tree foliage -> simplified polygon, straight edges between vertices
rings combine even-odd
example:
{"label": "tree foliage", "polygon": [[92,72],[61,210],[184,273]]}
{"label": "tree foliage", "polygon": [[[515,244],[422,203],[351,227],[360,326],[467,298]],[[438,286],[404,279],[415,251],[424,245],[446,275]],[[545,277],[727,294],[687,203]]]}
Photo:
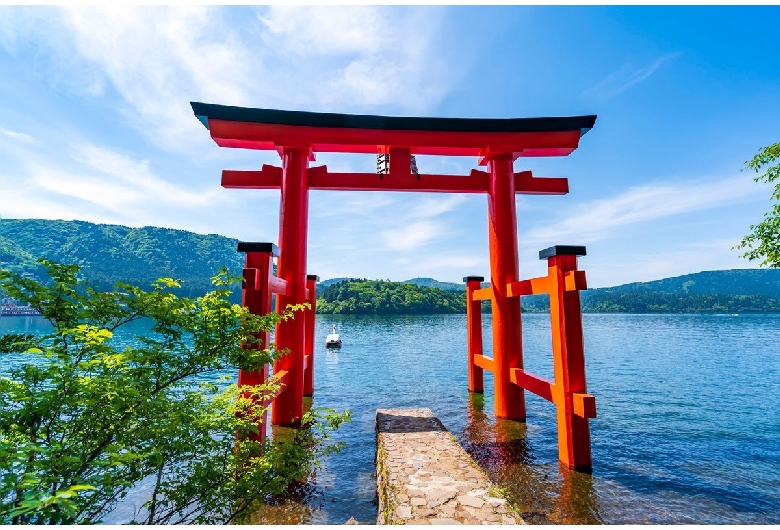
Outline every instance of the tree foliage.
{"label": "tree foliage", "polygon": [[[194,297],[202,295],[211,290],[211,278],[220,265],[226,265],[231,274],[240,274],[244,256],[236,252],[237,240],[217,235],[202,235],[186,231],[154,227],[133,228],[119,225],[97,224],[81,221],[22,219],[1,219],[0,224],[0,267],[11,271],[33,273],[42,277],[46,270],[35,260],[43,258],[62,263],[76,264],[80,266],[80,274],[99,290],[110,290],[117,280],[136,285],[148,285],[161,276],[170,276],[179,280],[180,286],[171,290],[181,296]],[[233,301],[240,301],[239,289],[234,289]]]}
{"label": "tree foliage", "polygon": [[680,294],[657,292],[634,292],[616,293],[598,293],[583,299],[582,305],[584,313],[749,313],[780,312],[780,299],[757,295],[688,294]]}
{"label": "tree foliage", "polygon": [[323,313],[348,314],[442,314],[465,313],[465,292],[448,291],[431,287],[424,287],[412,284],[377,280],[351,280],[329,285],[320,292],[317,301],[317,311]]}
{"label": "tree foliage", "polygon": [[[763,148],[746,164],[745,168],[760,173],[762,169],[766,168],[764,172],[755,178],[756,182],[765,182],[775,185],[771,200],[776,201],[769,212],[765,213],[763,220],[759,224],[750,226],[751,233],[744,237],[735,248],[745,251],[743,257],[752,260],[760,260],[761,265],[780,269],[780,142]],[[770,165],[777,161],[778,163]]]}
{"label": "tree foliage", "polygon": [[[655,291],[625,291],[611,292],[604,290],[596,290],[581,293],[581,305],[583,313],[775,313],[780,312],[780,299],[761,295],[680,293],[674,293]],[[550,312],[549,295],[533,295],[520,298],[523,312],[535,313]]]}
{"label": "tree foliage", "polygon": [[[260,330],[267,330],[280,319],[291,318],[302,306],[290,306],[280,315],[257,316],[228,301],[230,277],[224,269],[214,279],[214,290],[196,299],[181,298],[170,292],[178,285],[172,279],[158,279],[149,291],[121,283],[108,293],[96,290],[77,278],[78,266],[41,261],[52,281],[46,285],[4,270],[0,271],[0,287],[15,298],[35,306],[51,324],[52,331],[43,335],[9,334],[0,337],[0,355],[16,366],[0,379],[0,524],[98,523],[141,483],[150,494],[131,522],[155,524],[240,522],[264,496],[283,492],[294,482],[303,480],[319,454],[334,449],[325,442],[329,431],[349,417],[326,410],[308,414],[301,421],[310,428],[296,431],[290,439],[269,441],[262,447],[250,438],[264,409],[219,371],[229,368],[256,369],[283,354],[255,338]],[[129,323],[149,329],[138,337],[120,337]],[[268,385],[251,390],[254,394],[275,390]]]}
{"label": "tree foliage", "polygon": [[[651,282],[583,291],[581,295],[583,313],[747,313],[780,312],[780,287],[779,278],[774,270],[712,271]],[[317,311],[323,313],[360,314],[442,314],[465,313],[465,293],[385,281],[357,280],[346,280],[323,288],[317,301]],[[521,296],[521,311],[532,313],[549,312],[549,295]],[[483,302],[483,312],[491,312],[490,303]]]}

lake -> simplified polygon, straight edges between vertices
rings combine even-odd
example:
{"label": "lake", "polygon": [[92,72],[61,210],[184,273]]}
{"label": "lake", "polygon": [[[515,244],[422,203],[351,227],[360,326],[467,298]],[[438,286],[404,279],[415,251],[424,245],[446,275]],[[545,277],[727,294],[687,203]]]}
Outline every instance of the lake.
{"label": "lake", "polygon": [[[317,316],[314,407],[352,410],[353,421],[339,428],[333,439],[347,443],[343,451],[327,458],[295,498],[263,509],[254,522],[338,524],[353,516],[362,524],[372,524],[376,518],[374,465],[376,408],[430,408],[520,508],[528,523],[693,524],[780,524],[780,334],[780,315],[626,315],[584,314],[583,319],[588,392],[596,396],[598,417],[591,421],[594,473],[586,474],[560,469],[557,459],[556,423],[553,405],[527,392],[527,423],[497,420],[493,413],[492,375],[485,373],[485,395],[469,395],[466,386],[465,315],[399,316]],[[549,315],[524,313],[522,322],[525,368],[543,377],[553,379]],[[41,329],[41,319],[22,317],[0,318],[0,332]],[[335,322],[344,343],[340,350],[325,350],[323,340]],[[483,316],[486,355],[490,352],[490,315]]]}

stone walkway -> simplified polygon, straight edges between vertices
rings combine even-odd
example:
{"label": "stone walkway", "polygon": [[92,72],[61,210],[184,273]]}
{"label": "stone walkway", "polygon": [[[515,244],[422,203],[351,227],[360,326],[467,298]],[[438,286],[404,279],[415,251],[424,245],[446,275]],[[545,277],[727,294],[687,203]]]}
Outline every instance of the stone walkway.
{"label": "stone walkway", "polygon": [[379,409],[376,416],[377,448],[378,524],[525,524],[519,516],[511,510],[502,494],[429,409]]}

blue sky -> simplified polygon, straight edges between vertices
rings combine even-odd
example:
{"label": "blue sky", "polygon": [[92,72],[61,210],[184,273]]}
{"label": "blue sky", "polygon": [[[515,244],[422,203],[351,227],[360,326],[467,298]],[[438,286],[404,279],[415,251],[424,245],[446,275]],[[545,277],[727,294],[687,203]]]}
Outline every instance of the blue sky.
{"label": "blue sky", "polygon": [[[226,190],[219,187],[221,169],[257,169],[264,163],[279,164],[278,154],[217,148],[190,110],[189,101],[281,109],[396,115],[468,117],[517,117],[598,114],[596,125],[570,157],[517,160],[515,170],[532,169],[537,176],[568,176],[571,190],[568,196],[517,196],[521,278],[545,274],[537,251],[555,244],[586,244],[589,255],[579,261],[593,287],[648,280],[706,270],[756,267],[731,249],[770,206],[770,190],[740,168],[759,148],[780,140],[780,58],[776,36],[780,7],[675,7],[507,7],[206,8],[0,8],[0,217],[71,219],[135,226],[155,225],[258,241],[277,241],[279,191]],[[450,281],[488,272],[486,197],[438,194],[310,192],[309,271],[325,278],[347,276],[401,280],[421,276]],[[478,163],[473,158],[418,157],[420,172],[465,174]],[[372,156],[319,154],[316,161],[335,170],[372,171],[376,163]]]}

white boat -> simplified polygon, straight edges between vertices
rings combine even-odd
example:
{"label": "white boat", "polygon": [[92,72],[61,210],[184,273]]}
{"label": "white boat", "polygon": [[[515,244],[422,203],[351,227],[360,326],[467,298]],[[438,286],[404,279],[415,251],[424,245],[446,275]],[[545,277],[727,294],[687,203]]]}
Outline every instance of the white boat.
{"label": "white boat", "polygon": [[342,342],[339,335],[336,331],[336,326],[334,323],[332,326],[332,333],[327,335],[326,340],[326,347],[333,347],[337,348],[342,346]]}

